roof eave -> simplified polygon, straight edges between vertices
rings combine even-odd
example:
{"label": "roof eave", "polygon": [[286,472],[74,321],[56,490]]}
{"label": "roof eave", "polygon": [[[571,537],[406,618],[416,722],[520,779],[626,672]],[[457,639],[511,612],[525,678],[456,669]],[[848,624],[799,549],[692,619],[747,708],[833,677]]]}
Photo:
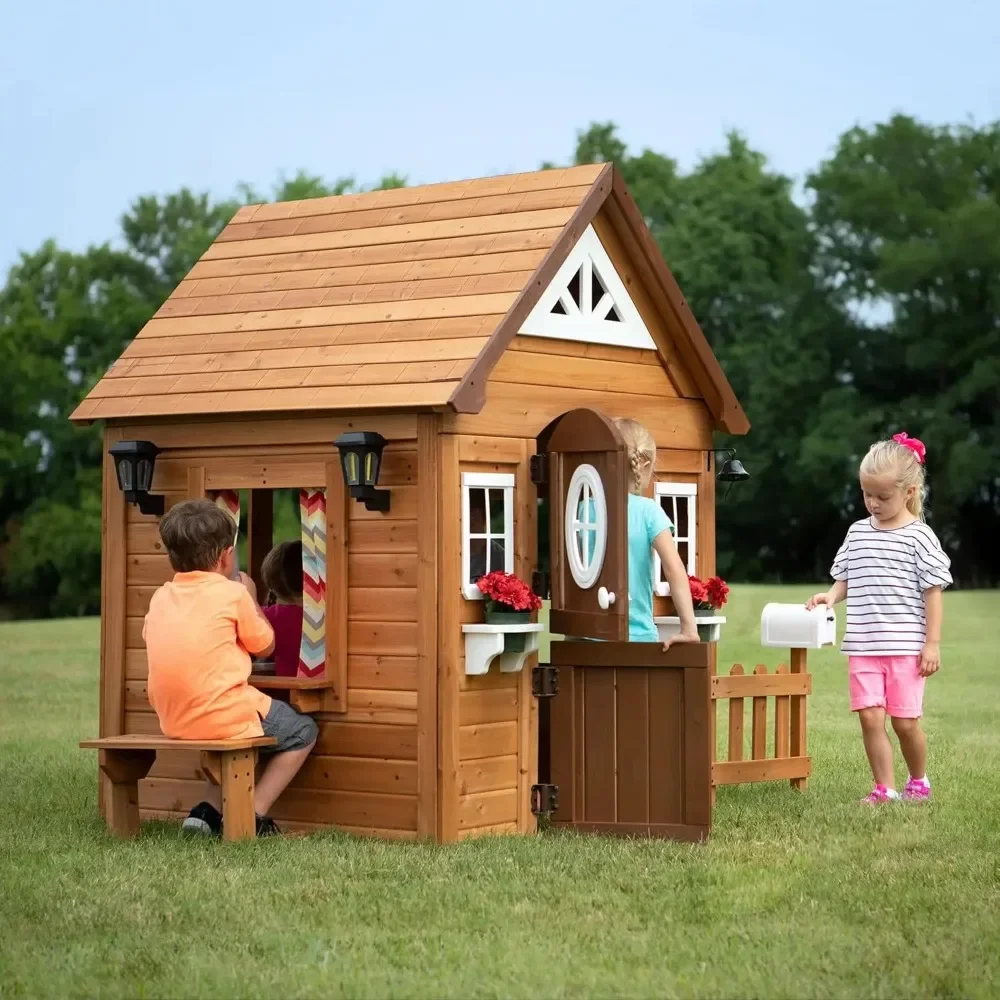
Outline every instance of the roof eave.
{"label": "roof eave", "polygon": [[486,384],[494,367],[517,333],[571,251],[611,194],[612,188],[613,164],[607,163],[604,167],[545,256],[532,276],[492,334],[476,359],[450,397],[449,406],[456,413],[479,413],[486,402]]}
{"label": "roof eave", "polygon": [[746,435],[751,425],[731,385],[646,224],[619,171],[614,169],[612,181],[612,204],[618,211],[611,220],[631,256],[637,259],[646,281],[675,318],[674,328],[684,335],[677,338],[677,347],[684,363],[699,389],[719,429],[734,435]]}
{"label": "roof eave", "polygon": [[747,434],[749,422],[730,384],[654,240],[618,169],[609,163],[604,168],[526,286],[512,305],[449,400],[450,409],[460,413],[479,413],[485,404],[487,381],[495,365],[586,228],[608,202],[613,204],[612,221],[630,256],[635,258],[644,279],[676,321],[674,326],[681,334],[677,346],[719,429],[735,435]]}

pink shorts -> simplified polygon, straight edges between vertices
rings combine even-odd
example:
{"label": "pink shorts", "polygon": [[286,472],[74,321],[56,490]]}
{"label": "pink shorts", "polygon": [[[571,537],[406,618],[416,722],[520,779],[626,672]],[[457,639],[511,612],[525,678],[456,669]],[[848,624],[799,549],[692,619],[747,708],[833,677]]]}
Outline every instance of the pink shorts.
{"label": "pink shorts", "polygon": [[919,668],[920,656],[909,655],[905,656],[849,656],[850,707],[853,712],[872,707],[883,707],[892,718],[920,718],[922,714],[922,702],[926,678],[920,675]]}

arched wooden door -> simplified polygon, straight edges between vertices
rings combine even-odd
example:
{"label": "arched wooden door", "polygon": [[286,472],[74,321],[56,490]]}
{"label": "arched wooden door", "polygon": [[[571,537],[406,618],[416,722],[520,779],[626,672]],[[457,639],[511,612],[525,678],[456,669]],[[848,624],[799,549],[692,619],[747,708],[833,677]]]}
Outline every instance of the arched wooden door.
{"label": "arched wooden door", "polygon": [[551,575],[550,631],[568,636],[627,642],[628,638],[627,465],[624,443],[614,424],[600,413],[586,408],[567,412],[554,426],[548,439]]}

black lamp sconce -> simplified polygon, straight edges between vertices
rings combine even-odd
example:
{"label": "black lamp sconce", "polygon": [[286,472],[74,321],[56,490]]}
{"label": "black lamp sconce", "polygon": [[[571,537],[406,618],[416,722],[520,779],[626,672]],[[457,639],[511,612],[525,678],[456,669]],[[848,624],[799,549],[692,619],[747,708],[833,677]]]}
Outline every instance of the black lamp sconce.
{"label": "black lamp sconce", "polygon": [[159,516],[164,513],[165,504],[163,495],[150,495],[149,490],[152,483],[156,456],[160,450],[153,442],[141,441],[122,441],[115,443],[108,451],[114,460],[118,484],[123,493],[127,503],[136,504],[142,514]]}
{"label": "black lamp sconce", "polygon": [[345,432],[333,442],[340,452],[341,467],[345,483],[354,499],[364,503],[368,511],[388,512],[390,508],[390,491],[376,489],[382,462],[382,455],[386,440],[377,432],[362,431],[358,432]]}
{"label": "black lamp sconce", "polygon": [[717,481],[730,483],[724,498],[728,496],[734,484],[744,482],[750,478],[750,474],[744,467],[741,461],[735,457],[735,449],[730,448],[712,449],[714,454],[725,454],[729,456],[717,474]]}

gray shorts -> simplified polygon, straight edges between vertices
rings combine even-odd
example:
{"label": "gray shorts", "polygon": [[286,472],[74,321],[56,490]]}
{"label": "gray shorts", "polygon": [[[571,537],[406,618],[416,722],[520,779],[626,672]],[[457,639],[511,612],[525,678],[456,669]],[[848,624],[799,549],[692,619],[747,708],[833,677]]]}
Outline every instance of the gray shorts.
{"label": "gray shorts", "polygon": [[278,742],[276,746],[263,747],[259,749],[264,755],[302,749],[313,743],[318,735],[318,726],[311,716],[300,713],[286,702],[273,698],[270,710],[261,722],[264,735],[275,738]]}

